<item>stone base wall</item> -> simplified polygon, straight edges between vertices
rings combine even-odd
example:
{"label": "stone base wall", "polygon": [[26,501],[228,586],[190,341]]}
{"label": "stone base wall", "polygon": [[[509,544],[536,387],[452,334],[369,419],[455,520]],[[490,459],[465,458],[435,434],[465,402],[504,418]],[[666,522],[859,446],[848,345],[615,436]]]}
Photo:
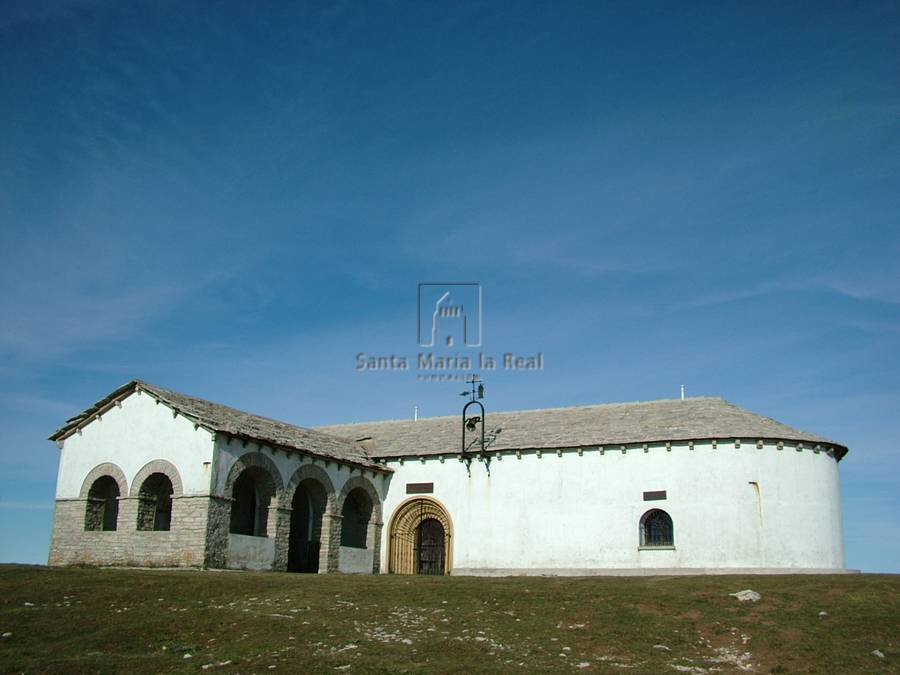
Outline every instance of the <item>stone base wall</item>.
{"label": "stone base wall", "polygon": [[207,560],[207,524],[211,499],[207,496],[188,496],[174,498],[170,531],[143,531],[137,529],[138,498],[120,498],[119,503],[118,523],[115,531],[84,530],[87,499],[57,500],[56,504],[49,559],[49,565],[72,565],[76,564],[175,567],[204,567]]}

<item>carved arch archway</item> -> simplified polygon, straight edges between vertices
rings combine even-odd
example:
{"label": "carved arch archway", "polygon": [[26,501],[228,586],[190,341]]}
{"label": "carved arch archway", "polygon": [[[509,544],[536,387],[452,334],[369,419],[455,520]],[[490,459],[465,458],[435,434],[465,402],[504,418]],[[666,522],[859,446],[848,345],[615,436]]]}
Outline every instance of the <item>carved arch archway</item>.
{"label": "carved arch archway", "polygon": [[444,506],[435,498],[422,496],[409,499],[400,504],[392,516],[389,531],[389,572],[400,574],[416,574],[416,532],[420,524],[427,519],[436,519],[444,529],[444,574],[450,574],[452,567],[453,524],[448,512]]}

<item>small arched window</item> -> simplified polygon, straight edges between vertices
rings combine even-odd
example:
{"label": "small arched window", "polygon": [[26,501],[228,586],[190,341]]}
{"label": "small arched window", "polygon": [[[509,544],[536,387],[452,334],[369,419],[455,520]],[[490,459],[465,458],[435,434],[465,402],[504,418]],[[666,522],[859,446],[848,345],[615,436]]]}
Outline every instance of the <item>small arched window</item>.
{"label": "small arched window", "polygon": [[173,485],[169,477],[162,473],[153,473],[142,484],[139,493],[137,530],[146,530],[169,531],[171,524]]}
{"label": "small arched window", "polygon": [[366,549],[367,543],[368,525],[373,513],[373,503],[368,494],[362,488],[355,488],[347,495],[342,509],[341,534],[341,546]]}
{"label": "small arched window", "polygon": [[640,545],[646,547],[669,547],[674,546],[674,533],[673,522],[669,514],[660,509],[654,509],[644,514],[640,523]]}
{"label": "small arched window", "polygon": [[112,476],[104,475],[94,481],[91,486],[88,493],[85,520],[85,531],[113,531],[117,530],[118,508],[118,502],[120,491],[118,483]]}

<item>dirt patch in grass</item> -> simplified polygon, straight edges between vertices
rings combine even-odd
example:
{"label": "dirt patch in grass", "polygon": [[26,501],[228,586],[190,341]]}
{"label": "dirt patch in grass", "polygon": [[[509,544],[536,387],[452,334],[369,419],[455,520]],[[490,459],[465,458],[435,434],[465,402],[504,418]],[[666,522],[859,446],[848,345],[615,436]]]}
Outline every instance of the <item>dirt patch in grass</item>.
{"label": "dirt patch in grass", "polygon": [[[155,673],[160,672],[225,673],[313,672],[414,673],[497,672],[686,673],[741,672],[773,673],[900,672],[900,577],[871,575],[627,578],[507,578],[292,575],[287,574],[0,566],[0,669],[4,672],[90,673],[97,672]],[[729,594],[749,587],[763,595],[758,602],[740,602]]]}

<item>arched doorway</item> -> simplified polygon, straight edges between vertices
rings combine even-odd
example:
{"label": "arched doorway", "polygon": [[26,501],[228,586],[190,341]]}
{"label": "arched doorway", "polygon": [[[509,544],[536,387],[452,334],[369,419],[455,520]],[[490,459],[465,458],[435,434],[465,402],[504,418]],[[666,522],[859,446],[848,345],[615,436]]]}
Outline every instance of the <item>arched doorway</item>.
{"label": "arched doorway", "polygon": [[323,515],[326,509],[327,498],[324,487],[316,479],[308,479],[300,482],[295,490],[292,502],[287,569],[290,572],[315,573],[319,571],[320,546]]}
{"label": "arched doorway", "polygon": [[391,522],[390,535],[389,572],[401,574],[424,574],[441,575],[450,573],[452,562],[452,525],[449,515],[442,505],[433,498],[412,498],[399,506]]}

